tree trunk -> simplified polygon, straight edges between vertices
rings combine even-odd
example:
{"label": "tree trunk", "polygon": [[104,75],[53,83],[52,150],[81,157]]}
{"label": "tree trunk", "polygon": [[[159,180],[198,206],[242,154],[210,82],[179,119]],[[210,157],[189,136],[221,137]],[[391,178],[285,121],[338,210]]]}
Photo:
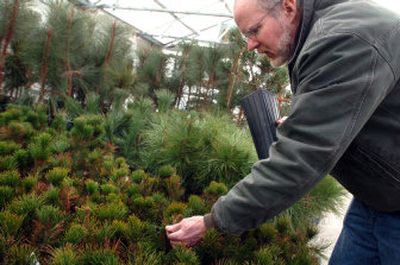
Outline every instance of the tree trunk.
{"label": "tree trunk", "polygon": [[45,82],[47,78],[48,72],[48,58],[50,46],[52,38],[52,31],[50,28],[47,33],[47,37],[45,45],[43,50],[42,63],[40,75],[40,85],[41,83],[39,101],[41,104],[43,101],[44,96],[45,92]]}
{"label": "tree trunk", "polygon": [[226,98],[226,106],[227,110],[230,110],[232,102],[232,100],[233,92],[239,70],[241,57],[242,57],[244,50],[242,49],[234,59],[234,62],[231,69],[231,74],[229,77],[229,82]]}
{"label": "tree trunk", "polygon": [[67,23],[67,30],[65,44],[66,45],[65,52],[65,63],[66,71],[65,76],[66,74],[67,88],[67,95],[71,97],[73,97],[73,90],[72,79],[73,77],[72,72],[72,68],[70,60],[70,40],[72,29],[72,23],[74,15],[74,11],[71,9],[69,16],[68,14]]}
{"label": "tree trunk", "polygon": [[10,43],[14,34],[16,25],[16,22],[18,14],[19,4],[19,0],[14,0],[14,3],[11,17],[9,22],[7,26],[5,38],[4,39],[0,44],[1,51],[0,56],[0,94],[2,91],[2,86],[4,79],[4,75],[6,59],[8,55],[7,50]]}

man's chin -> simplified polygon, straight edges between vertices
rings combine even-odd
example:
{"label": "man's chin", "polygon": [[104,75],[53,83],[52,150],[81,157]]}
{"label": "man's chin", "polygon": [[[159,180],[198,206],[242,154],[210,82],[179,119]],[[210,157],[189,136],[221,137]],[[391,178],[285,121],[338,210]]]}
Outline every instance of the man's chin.
{"label": "man's chin", "polygon": [[269,57],[271,65],[272,65],[272,67],[276,68],[285,67],[287,64],[288,60],[284,59],[280,57],[273,58]]}

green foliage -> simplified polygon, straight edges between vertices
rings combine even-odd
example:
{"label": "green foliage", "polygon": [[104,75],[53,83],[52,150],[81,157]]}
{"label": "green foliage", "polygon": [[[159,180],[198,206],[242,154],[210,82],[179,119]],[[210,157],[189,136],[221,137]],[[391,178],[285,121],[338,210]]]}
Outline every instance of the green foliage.
{"label": "green foliage", "polygon": [[60,201],[60,192],[59,188],[54,187],[49,189],[43,194],[43,196],[44,200],[48,203],[55,204],[53,205],[58,205]]}
{"label": "green foliage", "polygon": [[[252,147],[251,138],[242,131],[238,130],[227,117],[214,117],[210,114],[206,114],[174,112],[170,112],[165,115],[161,115],[153,121],[151,128],[147,130],[145,135],[144,150],[142,153],[142,158],[144,162],[144,167],[149,168],[151,172],[156,172],[159,167],[166,164],[170,165],[176,168],[178,173],[183,179],[184,186],[189,193],[199,193],[213,180],[221,181],[227,183],[231,186],[250,171],[250,167],[255,158],[254,150],[248,147]],[[231,146],[224,150],[223,146]]]}
{"label": "green foliage", "polygon": [[14,194],[14,189],[12,187],[6,186],[0,186],[0,209],[2,208],[13,198]]}
{"label": "green foliage", "polygon": [[51,254],[52,258],[51,263],[53,265],[78,265],[78,258],[76,254],[76,253],[72,247],[66,247],[62,248],[54,249]]}
{"label": "green foliage", "polygon": [[200,196],[195,195],[191,195],[188,200],[187,206],[188,206],[185,216],[204,215],[206,212],[207,211],[205,203]]}
{"label": "green foliage", "polygon": [[185,190],[181,187],[181,178],[177,175],[173,175],[166,179],[165,178],[165,183],[167,192],[170,199],[178,201],[184,194]]}
{"label": "green foliage", "polygon": [[309,194],[304,197],[292,207],[288,209],[285,213],[289,215],[292,220],[293,224],[297,227],[297,225],[307,222],[312,222],[320,218],[323,212],[331,212],[338,213],[344,197],[345,191],[341,186],[334,178],[330,176],[326,176],[315,186]]}
{"label": "green foliage", "polygon": [[43,203],[43,198],[41,198],[33,194],[23,194],[22,196],[14,199],[9,205],[9,210],[19,215],[23,215],[28,216],[31,214],[35,213],[37,209],[39,209]]}
{"label": "green foliage", "polygon": [[6,234],[8,236],[15,236],[17,232],[20,228],[22,225],[25,216],[21,216],[8,211],[2,211],[4,212],[0,212],[0,224],[1,232]]}
{"label": "green foliage", "polygon": [[62,182],[68,175],[70,171],[68,168],[57,167],[52,169],[46,174],[46,179],[51,183],[56,186],[59,186]]}
{"label": "green foliage", "polygon": [[[93,148],[102,143],[101,138],[104,131],[104,122],[103,118],[99,115],[83,115],[74,119],[74,126],[71,131],[72,141],[73,139],[72,146],[76,149],[81,150],[82,147]],[[84,160],[84,157],[80,158]]]}
{"label": "green foliage", "polygon": [[7,156],[0,156],[0,170],[12,170],[17,168],[17,161],[16,161],[14,156],[10,155],[5,155]]}
{"label": "green foliage", "polygon": [[8,155],[13,153],[17,150],[21,148],[22,147],[18,144],[14,142],[10,141],[6,142],[4,141],[0,141],[0,156],[4,155]]}
{"label": "green foliage", "polygon": [[122,219],[126,217],[128,213],[128,209],[127,208],[124,204],[120,203],[110,203],[108,204],[104,204],[100,205],[95,209],[95,213],[98,219],[101,220],[107,220]]}
{"label": "green foliage", "polygon": [[17,170],[11,170],[9,171],[5,171],[0,173],[0,185],[5,186],[15,187],[19,184],[20,180],[20,176]]}
{"label": "green foliage", "polygon": [[38,219],[41,223],[47,227],[51,227],[60,222],[64,219],[64,215],[62,211],[57,207],[55,207],[51,205],[45,205],[36,210],[36,215]]}
{"label": "green foliage", "polygon": [[101,185],[101,189],[103,193],[107,195],[111,193],[118,193],[118,188],[114,185],[111,183],[107,183],[109,184],[105,184]]}
{"label": "green foliage", "polygon": [[65,135],[58,135],[57,139],[53,142],[52,143],[50,149],[52,153],[62,153],[66,151],[70,148],[70,145],[68,139]]}
{"label": "green foliage", "polygon": [[7,252],[6,259],[7,263],[5,264],[13,264],[17,265],[28,264],[33,264],[36,260],[35,255],[31,253],[35,253],[36,248],[33,246],[26,244],[16,244],[11,246]]}
{"label": "green foliage", "polygon": [[98,249],[94,250],[90,249],[86,249],[83,253],[79,260],[78,264],[87,265],[120,265],[119,260],[116,255],[112,250],[106,249]]}
{"label": "green foliage", "polygon": [[34,141],[29,144],[28,148],[33,159],[41,161],[46,161],[51,153],[51,147],[50,145],[52,140],[52,136],[50,134],[46,133],[40,133],[39,135],[35,136]]}
{"label": "green foliage", "polygon": [[166,178],[172,176],[176,174],[176,169],[170,165],[163,165],[157,170],[158,176],[160,176],[162,178]]}
{"label": "green foliage", "polygon": [[29,192],[35,187],[38,182],[38,177],[36,176],[30,175],[26,177],[22,180],[22,185],[25,191],[26,192],[28,193]]}
{"label": "green foliage", "polygon": [[[61,127],[50,128],[26,108],[11,108],[11,114],[0,115],[4,122],[1,132],[7,132],[9,124],[13,122],[31,124],[33,134],[28,137],[12,137],[6,133],[1,135],[4,149],[0,162],[8,164],[0,170],[0,263],[9,264],[25,262],[28,254],[35,253],[31,258],[45,264],[165,264],[263,264],[268,261],[274,264],[317,264],[317,255],[324,246],[309,246],[309,241],[318,232],[312,222],[321,215],[321,211],[336,208],[342,189],[330,178],[324,179],[306,198],[279,217],[240,237],[223,235],[216,230],[209,230],[200,244],[190,250],[182,247],[171,249],[165,234],[164,225],[178,222],[185,216],[202,215],[210,211],[212,203],[219,197],[225,194],[236,178],[244,177],[255,154],[248,133],[231,124],[230,118],[194,112],[186,113],[178,112],[154,113],[150,103],[146,118],[139,113],[141,108],[146,109],[146,105],[136,99],[127,109],[120,108],[121,113],[127,111],[128,125],[120,128],[128,132],[133,125],[137,130],[131,146],[123,152],[133,150],[136,154],[128,158],[122,155],[121,139],[129,139],[113,129],[108,137],[101,128],[107,114],[76,116],[77,123],[70,132]],[[123,92],[119,95],[114,94],[112,109],[123,101]],[[80,137],[81,130],[88,130],[87,138]],[[91,113],[105,113],[92,107]],[[230,151],[243,155],[231,156]]]}
{"label": "green foliage", "polygon": [[29,151],[24,149],[20,149],[20,150],[15,151],[13,155],[13,159],[20,169],[25,169],[25,170],[29,168],[33,161],[31,155]]}
{"label": "green foliage", "polygon": [[147,177],[147,175],[143,169],[139,169],[134,171],[133,171],[131,175],[131,178],[134,183],[139,183]]}
{"label": "green foliage", "polygon": [[88,230],[83,226],[82,225],[73,223],[68,229],[65,234],[64,240],[67,242],[74,244],[77,244],[83,241],[88,234]]}
{"label": "green foliage", "polygon": [[180,246],[177,246],[171,253],[172,260],[171,262],[172,264],[181,265],[200,265],[200,262],[194,251],[184,247]]}
{"label": "green foliage", "polygon": [[99,184],[95,181],[90,179],[86,181],[85,184],[86,191],[90,194],[93,194],[98,192],[99,190]]}
{"label": "green foliage", "polygon": [[171,107],[174,101],[175,97],[173,93],[166,89],[159,89],[161,90],[156,90],[155,92],[157,99],[157,107],[159,111],[160,112],[164,113],[168,111]]}
{"label": "green foliage", "polygon": [[209,196],[214,197],[219,197],[226,194],[228,191],[228,189],[225,184],[216,182],[217,181],[212,181],[208,187],[206,189],[205,187],[204,193]]}

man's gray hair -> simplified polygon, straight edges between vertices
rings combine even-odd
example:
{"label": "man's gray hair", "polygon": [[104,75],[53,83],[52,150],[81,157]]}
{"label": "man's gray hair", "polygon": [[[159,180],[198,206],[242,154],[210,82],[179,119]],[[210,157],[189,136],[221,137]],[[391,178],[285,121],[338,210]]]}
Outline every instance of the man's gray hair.
{"label": "man's gray hair", "polygon": [[282,1],[283,0],[257,0],[258,5],[263,9],[266,11],[270,12],[274,10]]}
{"label": "man's gray hair", "polygon": [[[283,0],[256,0],[258,5],[264,10],[268,12],[272,12],[272,14],[273,14],[277,13],[275,12],[278,6],[279,7]],[[297,0],[296,3],[297,3],[297,7],[300,8],[301,6],[300,0]]]}

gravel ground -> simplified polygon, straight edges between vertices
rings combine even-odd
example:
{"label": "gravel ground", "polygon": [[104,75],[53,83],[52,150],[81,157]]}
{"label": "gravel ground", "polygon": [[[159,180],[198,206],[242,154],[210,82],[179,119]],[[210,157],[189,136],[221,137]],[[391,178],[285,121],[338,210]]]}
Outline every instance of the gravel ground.
{"label": "gravel ground", "polygon": [[325,217],[320,221],[319,226],[320,232],[316,238],[312,243],[319,245],[323,244],[328,246],[323,253],[326,257],[326,259],[322,259],[320,265],[328,265],[328,260],[330,256],[342,228],[342,222],[348,206],[350,204],[352,197],[349,193],[344,201],[343,207],[340,212],[340,216],[332,213],[327,213]]}

